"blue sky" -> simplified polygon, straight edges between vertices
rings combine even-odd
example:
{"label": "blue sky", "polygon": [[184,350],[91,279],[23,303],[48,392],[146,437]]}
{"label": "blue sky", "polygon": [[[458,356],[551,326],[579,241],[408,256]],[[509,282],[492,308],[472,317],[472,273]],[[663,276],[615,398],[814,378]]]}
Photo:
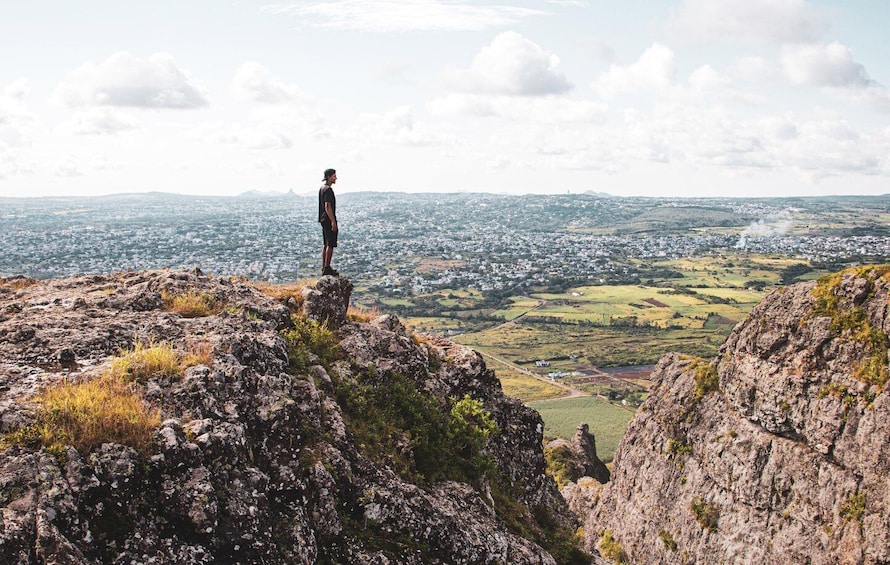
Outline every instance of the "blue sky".
{"label": "blue sky", "polygon": [[314,192],[326,167],[337,168],[339,190],[541,192],[599,191],[619,195],[688,196],[757,196],[890,193],[890,42],[882,40],[890,23],[890,3],[883,1],[744,0],[467,2],[462,0],[206,1],[1,1],[0,13],[0,196],[84,195],[157,190],[193,194],[237,194],[248,190]]}

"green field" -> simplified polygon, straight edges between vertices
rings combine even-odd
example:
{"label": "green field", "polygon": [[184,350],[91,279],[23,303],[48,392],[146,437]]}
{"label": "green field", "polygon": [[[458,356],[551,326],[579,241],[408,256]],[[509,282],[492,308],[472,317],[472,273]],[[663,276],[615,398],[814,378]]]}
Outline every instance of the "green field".
{"label": "green field", "polygon": [[591,433],[595,436],[598,456],[605,462],[611,461],[628,424],[634,415],[633,411],[613,405],[595,397],[578,398],[543,401],[528,404],[540,413],[544,421],[544,433],[546,438],[562,438],[569,439],[574,436],[579,424],[587,423]]}
{"label": "green field", "polygon": [[[561,382],[591,394],[614,398],[613,404],[599,397],[563,398],[567,391],[522,373],[516,366],[545,378],[550,371],[589,372],[594,368],[655,364],[664,353],[677,352],[704,358],[714,357],[736,323],[744,319],[750,310],[793,269],[792,278],[808,279],[822,274],[794,259],[722,251],[713,256],[651,261],[627,259],[628,266],[642,273],[638,284],[584,285],[550,293],[543,287],[534,292],[495,299],[473,289],[440,290],[402,300],[387,300],[386,306],[402,307],[403,322],[413,329],[443,335],[504,361],[504,364],[486,356],[486,365],[495,371],[506,394],[523,400],[543,415],[546,436],[571,438],[581,422],[587,423],[596,437],[601,459],[610,460],[634,412],[632,406],[646,396],[647,383],[609,378],[563,377]],[[538,359],[550,362],[548,367],[536,367]],[[624,398],[629,405],[618,404]]]}

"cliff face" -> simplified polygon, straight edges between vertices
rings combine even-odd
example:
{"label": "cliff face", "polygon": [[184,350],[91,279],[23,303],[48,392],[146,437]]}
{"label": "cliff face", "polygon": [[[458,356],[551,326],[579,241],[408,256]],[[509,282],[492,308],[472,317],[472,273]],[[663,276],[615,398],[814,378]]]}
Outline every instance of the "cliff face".
{"label": "cliff face", "polygon": [[585,518],[586,543],[613,560],[634,563],[890,563],[890,399],[887,392],[887,336],[890,332],[890,285],[886,268],[864,268],[771,292],[734,330],[713,363],[674,355],[662,358],[653,375],[655,386],[628,430],[616,454],[610,483],[602,487],[590,481],[564,490],[573,509]]}
{"label": "cliff face", "polygon": [[[548,564],[557,562],[539,543],[553,550],[577,527],[544,467],[540,416],[502,393],[498,382],[477,353],[447,341],[412,336],[394,316],[382,316],[362,323],[345,318],[351,286],[347,280],[325,277],[301,295],[275,299],[243,281],[205,276],[199,272],[158,271],[46,281],[0,280],[0,430],[7,446],[0,454],[0,562],[7,563],[523,563]],[[107,442],[77,449],[63,442],[41,447],[41,426],[53,418],[39,393],[63,383],[111,382],[109,374],[131,375],[126,387],[161,414],[143,447]],[[118,361],[134,348],[153,349],[172,349],[182,362],[182,371],[148,373],[137,379]],[[212,307],[185,316],[170,310],[169,302],[184,296]],[[337,329],[331,344],[326,341],[322,321]],[[562,557],[580,555],[567,544]]]}

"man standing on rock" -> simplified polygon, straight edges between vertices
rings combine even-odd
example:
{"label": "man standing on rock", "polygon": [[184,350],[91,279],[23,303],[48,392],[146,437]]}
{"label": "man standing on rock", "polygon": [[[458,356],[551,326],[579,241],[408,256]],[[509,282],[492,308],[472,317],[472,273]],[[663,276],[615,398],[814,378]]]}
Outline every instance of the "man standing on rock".
{"label": "man standing on rock", "polygon": [[338,276],[338,272],[331,267],[331,262],[334,249],[337,245],[338,227],[336,216],[336,200],[332,185],[336,182],[337,178],[335,169],[326,169],[324,173],[324,183],[319,190],[319,205],[318,220],[321,224],[323,233],[322,267],[322,275],[329,275]]}

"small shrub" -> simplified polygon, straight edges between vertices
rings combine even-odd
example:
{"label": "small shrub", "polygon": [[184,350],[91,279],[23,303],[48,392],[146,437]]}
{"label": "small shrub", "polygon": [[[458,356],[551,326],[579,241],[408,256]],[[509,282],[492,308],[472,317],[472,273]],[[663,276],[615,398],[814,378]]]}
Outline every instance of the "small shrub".
{"label": "small shrub", "polygon": [[659,531],[659,536],[663,543],[665,548],[673,552],[677,550],[678,546],[671,533],[664,530]]}
{"label": "small shrub", "polygon": [[602,530],[599,546],[603,557],[612,561],[618,565],[625,565],[629,564],[629,560],[628,556],[618,541],[614,539],[612,533],[608,530]]}
{"label": "small shrub", "polygon": [[704,396],[713,391],[718,390],[719,386],[719,378],[716,367],[709,363],[703,359],[695,359],[690,367],[694,370],[694,376],[695,384],[692,393],[692,400],[694,404],[699,402]]}
{"label": "small shrub", "polygon": [[318,357],[320,363],[327,364],[336,360],[339,355],[337,336],[326,324],[298,315],[293,315],[291,318],[294,328],[283,330],[281,334],[287,345],[289,364],[292,370],[299,371],[308,368],[310,361],[310,354]]}
{"label": "small shrub", "polygon": [[691,511],[702,528],[713,532],[717,530],[719,515],[719,510],[715,505],[704,503],[698,496],[691,501],[690,506]]}
{"label": "small shrub", "polygon": [[150,451],[153,431],[160,425],[160,412],[149,408],[136,394],[126,382],[107,375],[87,382],[71,383],[67,382],[49,388],[33,400],[39,404],[36,423],[4,438],[2,443],[46,447],[50,452],[61,453],[65,446],[71,445],[84,455],[103,443],[117,443],[130,446],[145,454]]}
{"label": "small shrub", "polygon": [[840,514],[842,518],[849,520],[854,520],[862,526],[862,518],[865,512],[866,504],[866,497],[865,493],[859,493],[850,496],[846,502],[840,507]]}
{"label": "small shrub", "polygon": [[671,438],[668,443],[667,452],[670,456],[679,456],[686,455],[690,454],[692,450],[691,446],[675,439]]}
{"label": "small shrub", "polygon": [[498,431],[493,419],[481,402],[468,398],[453,401],[450,410],[445,410],[433,396],[421,390],[414,381],[398,374],[386,376],[365,374],[356,379],[343,379],[335,383],[335,394],[360,447],[367,457],[390,467],[405,478],[418,482],[444,480],[473,481],[489,474],[493,469],[492,459],[481,452],[489,437]]}
{"label": "small shrub", "polygon": [[215,294],[206,292],[189,291],[181,294],[174,294],[166,292],[162,292],[162,299],[165,309],[179,314],[184,317],[191,318],[208,316],[217,314],[223,311],[226,306],[225,302],[218,298]]}
{"label": "small shrub", "polygon": [[453,402],[450,414],[451,418],[449,429],[449,439],[458,450],[472,452],[480,451],[485,445],[489,437],[499,432],[498,428],[490,412],[485,409],[481,401],[473,399],[467,394],[461,399]]}

